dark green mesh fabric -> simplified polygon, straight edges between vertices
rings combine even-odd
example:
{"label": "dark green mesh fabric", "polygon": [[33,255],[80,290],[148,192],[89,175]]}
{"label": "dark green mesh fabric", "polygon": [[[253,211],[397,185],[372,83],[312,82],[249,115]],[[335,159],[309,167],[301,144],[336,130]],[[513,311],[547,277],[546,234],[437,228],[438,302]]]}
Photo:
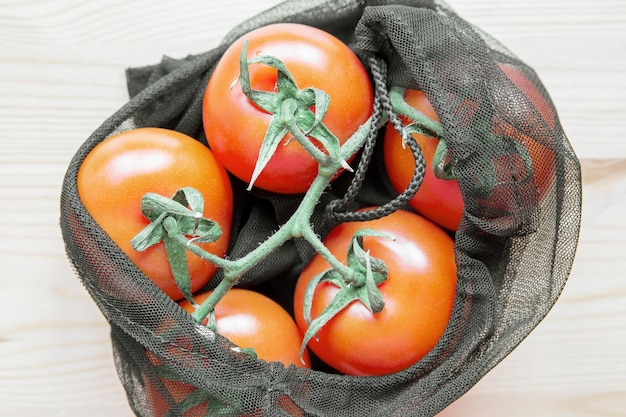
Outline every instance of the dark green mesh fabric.
{"label": "dark green mesh fabric", "polygon": [[[166,58],[157,65],[127,70],[131,100],[101,125],[78,150],[67,171],[61,197],[61,225],[69,259],[86,288],[110,324],[116,366],[130,404],[138,416],[186,415],[253,416],[433,416],[464,393],[520,343],[545,316],[565,285],[577,246],[581,205],[580,168],[545,89],[533,71],[497,41],[459,17],[443,1],[296,0],[281,4],[235,27],[216,49],[180,60]],[[450,323],[440,342],[423,360],[402,372],[380,377],[348,377],[320,369],[308,370],[259,361],[230,349],[230,342],[197,323],[144,276],[90,217],[77,194],[76,175],[83,158],[97,143],[116,132],[149,125],[175,129],[204,141],[201,123],[201,99],[211,70],[229,43],[250,30],[273,22],[298,22],[320,27],[340,37],[362,57],[375,56],[387,62],[389,85],[416,86],[424,91],[441,120],[466,207],[455,241],[458,276],[457,296]],[[239,257],[283,223],[300,199],[257,192],[247,193],[239,182],[233,181],[237,204],[230,256]],[[257,285],[289,308],[289,293],[297,273],[312,253],[305,243],[294,240],[245,276],[243,285]],[[547,194],[539,199],[535,175],[520,175],[515,147],[508,140],[492,141],[477,128],[496,119],[511,125],[555,157]],[[351,207],[367,204],[382,204],[393,198],[375,152],[365,180]],[[524,94],[500,71],[498,63],[511,64],[527,77],[543,97],[543,105]],[[334,185],[313,220],[322,236],[328,229],[323,207],[348,189],[349,176]],[[474,102],[474,112],[459,112],[458,102]],[[496,183],[486,184],[484,172],[495,172]],[[284,281],[266,279],[281,275]],[[198,388],[190,396],[190,386]]]}

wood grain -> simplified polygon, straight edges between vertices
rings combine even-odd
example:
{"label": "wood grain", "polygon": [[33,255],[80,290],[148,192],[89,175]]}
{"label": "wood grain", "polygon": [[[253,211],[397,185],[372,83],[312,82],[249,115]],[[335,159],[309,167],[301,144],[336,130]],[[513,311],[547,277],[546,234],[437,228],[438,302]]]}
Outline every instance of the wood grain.
{"label": "wood grain", "polygon": [[[6,0],[0,3],[0,231],[0,416],[133,416],[113,366],[107,323],[76,278],[65,257],[58,221],[60,187],[67,164],[80,143],[126,100],[124,68],[157,63],[163,54],[178,57],[211,49],[238,22],[278,3],[274,1],[202,1],[94,0]],[[626,244],[626,142],[622,137],[626,127],[626,61],[623,51],[626,41],[626,1],[536,0],[513,2],[494,0],[451,0],[450,5],[468,20],[490,33],[537,70],[557,106],[562,124],[582,162],[584,185],[583,221],[579,248],[568,285],[551,313],[520,346],[464,396],[440,414],[446,417],[496,416],[597,417],[622,416],[626,407],[626,285],[623,275]]]}

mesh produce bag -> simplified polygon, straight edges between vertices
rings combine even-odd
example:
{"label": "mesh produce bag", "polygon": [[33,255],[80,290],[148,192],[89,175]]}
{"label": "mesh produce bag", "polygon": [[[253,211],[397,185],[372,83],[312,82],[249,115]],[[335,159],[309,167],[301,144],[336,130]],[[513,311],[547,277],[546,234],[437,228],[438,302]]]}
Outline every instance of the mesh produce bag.
{"label": "mesh produce bag", "polygon": [[[377,1],[343,1],[297,0],[281,4],[238,25],[216,49],[180,60],[165,58],[157,65],[127,70],[131,100],[108,119],[82,144],[69,165],[61,196],[61,225],[68,256],[84,285],[110,324],[115,364],[131,406],[137,416],[170,415],[271,416],[433,416],[463,394],[518,345],[547,314],[565,285],[573,260],[578,238],[581,204],[580,168],[546,91],[534,72],[496,40],[457,16],[445,2],[433,0]],[[452,316],[441,340],[421,361],[403,371],[386,376],[350,377],[322,369],[303,369],[260,360],[232,349],[229,341],[199,324],[151,282],[121,251],[91,217],[78,197],[76,179],[81,162],[94,146],[114,133],[145,126],[172,128],[204,141],[201,111],[203,92],[213,67],[229,45],[249,30],[275,22],[297,22],[319,27],[342,39],[389,85],[421,88],[439,117],[466,209],[454,238],[458,274],[457,292]],[[349,220],[352,209],[373,204],[392,210],[406,202],[389,187],[379,163],[377,144],[373,144],[369,155],[359,157],[364,169],[355,175],[345,175],[325,194],[313,219],[317,232],[324,236],[334,221]],[[250,242],[259,242],[282,224],[298,205],[300,196],[281,196],[256,190],[249,192],[234,179],[236,209],[229,253],[233,259],[246,253]],[[314,253],[305,243],[295,240],[287,243],[242,278],[242,285],[256,285],[286,306],[297,274]],[[553,163],[541,179],[510,140],[496,140],[476,126],[492,126],[494,119],[516,128]],[[528,78],[531,90],[519,86],[501,70],[504,63]],[[212,288],[220,278],[219,272],[207,286]],[[263,278],[284,276],[279,283]],[[471,112],[458,103],[472,103]],[[547,184],[544,194],[537,184]]]}

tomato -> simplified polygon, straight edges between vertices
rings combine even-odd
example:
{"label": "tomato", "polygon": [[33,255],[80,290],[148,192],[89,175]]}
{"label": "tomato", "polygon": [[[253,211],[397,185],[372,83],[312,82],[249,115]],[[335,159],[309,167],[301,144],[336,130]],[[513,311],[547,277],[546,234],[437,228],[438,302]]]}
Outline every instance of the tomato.
{"label": "tomato", "polygon": [[[443,333],[450,317],[456,292],[456,270],[453,240],[443,229],[419,215],[405,211],[397,211],[383,218],[371,221],[343,223],[332,229],[323,242],[339,261],[346,262],[347,250],[355,232],[364,228],[374,229],[393,238],[365,236],[363,246],[373,257],[383,260],[388,270],[388,279],[378,286],[385,304],[382,312],[372,313],[359,301],[353,301],[323,326],[315,338],[310,339],[308,346],[319,358],[335,369],[346,374],[367,376],[388,374],[402,370],[417,362],[432,349]],[[308,326],[303,313],[303,306],[305,289],[312,278],[329,268],[329,264],[317,253],[298,278],[294,296],[294,307],[296,322],[304,334]],[[326,281],[318,284],[313,295],[311,319],[317,318],[339,290],[336,285]]]}
{"label": "tomato", "polygon": [[[206,88],[203,104],[203,123],[208,143],[218,158],[230,172],[246,182],[250,181],[271,116],[246,97],[239,83],[235,84],[240,74],[239,62],[244,40],[248,40],[247,53],[249,58],[262,54],[274,56],[283,62],[300,89],[314,87],[325,91],[330,97],[329,109],[322,121],[342,143],[354,133],[371,115],[373,103],[373,92],[367,71],[356,55],[341,41],[325,31],[301,24],[281,23],[266,26],[249,32],[230,46],[217,64]],[[284,137],[267,165],[253,185],[274,192],[292,194],[305,192],[316,176],[318,164],[299,143],[288,134]],[[256,62],[250,66],[250,83],[253,90],[274,91],[277,79],[277,70]]]}
{"label": "tomato", "polygon": [[[300,360],[301,334],[292,317],[277,303],[263,294],[248,289],[232,288],[215,306],[216,331],[240,348],[252,348],[261,360],[281,362],[285,366],[293,365],[304,368],[311,368],[309,353],[306,349]],[[211,407],[228,408],[207,397],[199,396],[196,387],[164,376],[159,379],[174,401],[183,406],[187,397],[193,396],[202,401],[186,405],[190,407],[182,413],[184,417],[208,416],[209,401],[213,401]],[[146,379],[146,396],[154,417],[165,416],[169,407],[163,394],[159,393],[153,383]],[[195,366],[197,358],[189,354],[192,344],[183,334],[168,348],[171,355],[191,367]],[[277,401],[278,406],[291,412],[289,415],[301,415],[298,408],[286,397],[279,397]],[[194,295],[194,301],[200,305],[212,293],[208,291]],[[193,313],[194,307],[185,299],[178,304],[189,313]],[[157,357],[148,351],[148,359],[156,366],[163,364]],[[167,332],[172,323],[163,322],[156,333]],[[217,409],[213,409],[214,413],[219,414]]]}
{"label": "tomato", "polygon": [[[550,128],[554,129],[555,125],[555,114],[552,106],[551,106],[543,95],[531,81],[523,74],[521,70],[508,64],[500,63],[499,67],[503,72],[513,83],[528,99],[546,122]],[[522,117],[526,119],[530,118],[530,112],[525,113],[522,111]],[[523,107],[519,107],[518,110],[525,110]]]}
{"label": "tomato", "polygon": [[[152,417],[164,417],[168,415],[169,406],[166,399],[161,395],[154,384],[146,378],[145,383],[145,391]],[[162,377],[161,380],[162,385],[170,394],[174,402],[179,403],[197,391],[197,388],[182,382]],[[202,402],[181,413],[183,417],[202,417],[206,415],[207,406],[207,402]],[[157,359],[151,359],[153,362]]]}
{"label": "tomato", "polygon": [[[223,257],[229,244],[233,206],[233,199],[230,181],[226,172],[206,146],[186,135],[171,130],[156,128],[140,128],[109,137],[94,147],[86,157],[80,167],[77,180],[78,194],[91,216],[130,259],[160,288],[175,301],[184,298],[174,281],[163,242],[140,253],[131,246],[131,239],[150,223],[141,212],[141,200],[144,193],[151,192],[170,197],[181,187],[195,187],[204,197],[204,216],[218,223],[223,233],[216,242],[198,244],[206,250]],[[197,291],[209,281],[217,267],[188,252],[187,257],[192,291]]]}
{"label": "tomato", "polygon": [[[517,68],[504,64],[499,64],[499,68],[512,83],[509,87],[496,78],[493,88],[505,91],[493,98],[499,107],[507,109],[507,119],[494,121],[493,133],[499,135],[505,134],[522,144],[530,157],[533,174],[532,179],[539,202],[545,197],[552,183],[554,175],[555,155],[549,144],[553,141],[555,115],[552,107],[531,81]],[[437,139],[420,134],[413,134],[413,137],[422,148],[426,163],[426,170],[423,182],[419,190],[409,202],[410,207],[445,228],[453,231],[457,229],[464,210],[464,203],[456,180],[444,180],[436,177],[432,168],[432,161],[438,143]],[[392,125],[386,127],[383,149],[385,168],[391,184],[397,192],[402,192],[408,184],[412,176],[415,165],[413,155],[408,147],[403,147],[401,138]],[[491,207],[494,213],[516,213],[520,209],[513,206],[517,200],[511,188],[498,188],[488,199],[480,204]],[[494,160],[498,171],[497,182],[506,183],[511,181],[510,171],[516,170],[514,176],[521,177],[527,173],[527,168],[522,160],[516,161],[508,157],[501,160]],[[406,102],[437,122],[437,115],[422,91],[408,89],[405,94]],[[518,95],[520,91],[527,97],[530,106],[525,103],[516,103],[512,106],[507,100]],[[465,102],[462,111],[470,115],[477,109],[472,103]],[[537,117],[544,119],[546,128],[535,128],[531,131],[530,125],[541,126],[541,120]]]}
{"label": "tomato", "polygon": [[[439,140],[423,134],[413,134],[412,136],[422,149],[426,164],[426,169],[423,181],[417,192],[409,202],[409,206],[430,220],[447,229],[453,231],[457,229],[464,209],[464,204],[457,181],[440,179],[435,176],[432,162]],[[407,146],[403,146],[401,137],[391,124],[387,125],[383,145],[383,155],[385,168],[391,184],[398,193],[403,192],[411,180],[415,167],[415,162],[413,154]],[[432,119],[438,122],[438,117],[422,91],[407,89],[405,95],[406,102]],[[406,117],[402,120],[406,122]]]}
{"label": "tomato", "polygon": [[482,224],[492,230],[494,226],[498,233],[525,232],[535,230],[538,210],[547,197],[555,179],[556,168],[555,139],[556,115],[546,96],[541,93],[534,82],[523,73],[521,69],[507,64],[498,64],[503,76],[489,78],[490,89],[498,93],[493,95],[493,104],[500,112],[500,117],[494,119],[492,132],[498,136],[503,135],[516,141],[530,160],[530,168],[527,161],[521,156],[508,155],[492,159],[496,173],[496,186],[491,194],[485,198],[476,200],[476,215],[482,220],[486,220],[490,225]]}
{"label": "tomato", "polygon": [[[552,106],[532,82],[518,68],[505,64],[498,64],[501,70],[524,95],[528,99],[530,106],[525,103],[518,104],[511,113],[511,122],[502,122],[500,129],[523,145],[527,151],[532,161],[533,179],[536,186],[539,199],[544,199],[552,184],[555,172],[555,153],[553,147],[554,142],[555,114]],[[512,96],[515,92],[507,95]],[[524,125],[524,129],[519,128]]]}
{"label": "tomato", "polygon": [[[268,297],[255,291],[233,287],[215,306],[216,331],[241,348],[253,348],[259,358],[268,361],[276,361],[281,362],[286,366],[293,364],[299,367],[310,367],[310,360],[307,352],[303,357],[304,364],[300,359],[299,353],[302,339],[297,326],[291,316],[277,303]],[[200,305],[212,292],[205,292],[194,296],[194,301]],[[187,311],[191,313],[195,310],[186,299],[178,303]]]}
{"label": "tomato", "polygon": [[[159,377],[159,381],[162,385],[162,389],[166,390],[167,394],[159,391],[156,384],[148,378],[144,378],[146,400],[151,413],[150,417],[163,417],[172,415],[167,398],[171,397],[171,400],[180,406],[182,413],[182,417],[203,417],[207,415],[209,407],[214,411],[231,410],[228,406],[224,405],[217,400],[207,395],[199,395],[198,388],[167,376],[168,372],[164,375]],[[163,364],[161,360],[150,351],[146,351],[147,357],[157,371],[157,375]],[[195,400],[190,402],[188,398]]]}

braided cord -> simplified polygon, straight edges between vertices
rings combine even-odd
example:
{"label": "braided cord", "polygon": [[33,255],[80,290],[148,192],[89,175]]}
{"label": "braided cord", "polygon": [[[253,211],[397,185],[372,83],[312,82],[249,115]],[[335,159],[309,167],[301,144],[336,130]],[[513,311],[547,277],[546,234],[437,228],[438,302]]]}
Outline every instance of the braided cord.
{"label": "braided cord", "polygon": [[[424,156],[420,146],[404,128],[402,121],[393,109],[387,88],[386,76],[387,66],[383,59],[372,55],[369,59],[370,68],[374,82],[375,95],[371,128],[367,139],[364,145],[360,161],[353,178],[346,192],[342,198],[331,201],[327,206],[325,213],[328,223],[337,224],[343,222],[351,222],[375,220],[386,216],[400,209],[405,208],[408,202],[415,195],[422,183],[426,168]],[[374,152],[380,123],[385,112],[396,131],[402,136],[403,142],[410,148],[415,160],[415,168],[411,180],[404,191],[388,202],[375,208],[364,211],[346,211],[347,207],[354,202],[362,186]]]}

